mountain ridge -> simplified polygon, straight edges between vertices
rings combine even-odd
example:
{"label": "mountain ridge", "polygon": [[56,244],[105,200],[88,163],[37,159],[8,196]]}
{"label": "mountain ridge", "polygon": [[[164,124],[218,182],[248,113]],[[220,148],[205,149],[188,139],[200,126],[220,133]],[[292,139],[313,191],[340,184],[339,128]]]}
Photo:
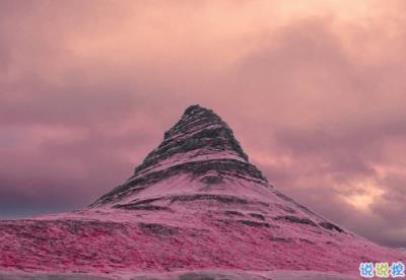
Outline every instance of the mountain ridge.
{"label": "mountain ridge", "polygon": [[180,120],[165,133],[162,143],[148,155],[128,180],[102,196],[88,207],[68,213],[40,216],[32,219],[0,221],[0,271],[17,271],[67,273],[110,273],[168,272],[219,269],[252,271],[307,270],[358,275],[358,264],[364,261],[401,261],[406,257],[399,251],[379,246],[349,231],[321,216],[282,193],[272,186],[258,168],[251,164],[229,126],[213,111],[195,105],[186,109]]}
{"label": "mountain ridge", "polygon": [[[135,168],[134,173],[125,184],[119,186],[90,205],[90,207],[94,207],[102,205],[115,199],[115,195],[119,198],[130,192],[134,185],[143,185],[150,180],[156,183],[156,178],[166,178],[183,171],[195,174],[204,173],[211,169],[215,169],[218,172],[233,169],[265,183],[267,180],[259,170],[254,165],[250,164],[246,153],[244,152],[229,126],[216,114],[211,110],[204,108],[199,105],[192,105],[186,109],[180,120],[171,128],[164,133],[164,138],[157,148],[150,152],[139,166]],[[191,154],[188,159],[181,158],[181,161],[171,160],[179,154],[184,155],[187,153]],[[214,185],[216,178],[220,180],[221,176],[207,176],[204,178]]]}

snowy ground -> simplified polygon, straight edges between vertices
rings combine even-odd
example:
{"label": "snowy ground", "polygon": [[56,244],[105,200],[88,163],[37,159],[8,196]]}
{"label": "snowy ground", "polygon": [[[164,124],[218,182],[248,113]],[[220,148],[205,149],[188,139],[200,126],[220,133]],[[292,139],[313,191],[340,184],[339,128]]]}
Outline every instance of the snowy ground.
{"label": "snowy ground", "polygon": [[86,274],[51,274],[3,273],[0,272],[0,280],[63,280],[145,280],[353,280],[359,278],[348,276],[343,274],[308,271],[281,271],[259,272],[237,271],[221,271],[197,271],[189,272],[185,271],[181,272],[163,273],[140,273],[135,275],[130,273],[121,275],[116,275],[108,277]]}

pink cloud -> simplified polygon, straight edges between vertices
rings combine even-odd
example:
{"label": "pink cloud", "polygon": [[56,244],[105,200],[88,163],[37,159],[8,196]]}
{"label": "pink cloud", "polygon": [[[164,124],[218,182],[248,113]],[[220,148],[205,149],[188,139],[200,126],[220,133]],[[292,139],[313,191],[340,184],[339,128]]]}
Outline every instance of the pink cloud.
{"label": "pink cloud", "polygon": [[[137,163],[161,141],[163,132],[177,120],[186,106],[197,103],[212,108],[230,124],[246,151],[277,187],[298,200],[351,229],[379,242],[393,246],[406,246],[404,231],[405,170],[401,156],[405,151],[404,143],[406,136],[404,103],[405,82],[404,23],[398,6],[403,2],[392,1],[393,6],[372,1],[366,6],[347,2],[312,1],[309,5],[294,7],[283,1],[255,2],[220,2],[215,6],[205,2],[193,5],[182,1],[173,6],[162,2],[143,5],[128,1],[112,4],[108,1],[58,3],[42,1],[21,6],[13,1],[2,1],[0,9],[0,69],[4,74],[0,76],[0,206],[0,211],[6,215],[66,210],[84,206],[128,177]],[[365,212],[342,198],[364,190],[359,189],[360,182],[373,182],[383,193],[373,200]]]}

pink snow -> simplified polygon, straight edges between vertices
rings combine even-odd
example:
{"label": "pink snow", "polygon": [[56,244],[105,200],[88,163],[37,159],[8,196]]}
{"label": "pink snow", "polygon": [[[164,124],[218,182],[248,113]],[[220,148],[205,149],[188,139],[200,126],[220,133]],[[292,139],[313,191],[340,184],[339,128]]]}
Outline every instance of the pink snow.
{"label": "pink snow", "polygon": [[[137,211],[102,209],[83,210],[73,213],[45,216],[36,219],[7,221],[0,222],[0,270],[46,271],[61,272],[97,272],[108,273],[128,271],[132,272],[189,270],[211,268],[253,270],[303,270],[330,271],[353,274],[358,274],[358,266],[361,261],[405,261],[405,256],[397,251],[379,246],[350,233],[346,234],[309,229],[307,225],[292,225],[282,221],[272,222],[272,228],[250,226],[239,222],[237,218],[226,218],[223,207],[218,207],[215,202],[193,202],[190,208],[185,205],[176,205],[172,212],[152,213],[148,211]],[[152,225],[150,231],[147,227],[143,229],[141,225]],[[203,213],[198,209],[208,209]],[[246,220],[255,220],[245,217]]]}

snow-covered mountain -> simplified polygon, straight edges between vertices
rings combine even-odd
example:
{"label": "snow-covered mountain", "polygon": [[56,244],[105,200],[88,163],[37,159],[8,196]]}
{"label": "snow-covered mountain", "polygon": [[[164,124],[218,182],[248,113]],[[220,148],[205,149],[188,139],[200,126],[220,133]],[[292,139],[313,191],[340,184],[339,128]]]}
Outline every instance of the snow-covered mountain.
{"label": "snow-covered mountain", "polygon": [[[377,245],[342,228],[279,192],[249,160],[228,126],[220,117],[210,110],[195,105],[186,109],[182,117],[164,136],[163,142],[149,154],[128,180],[100,198],[84,210],[21,220],[5,220],[0,222],[0,271],[6,272],[27,271],[31,273],[90,273],[119,276],[128,275],[172,273],[210,270],[219,271],[234,271],[234,276],[239,271],[262,271],[249,279],[312,279],[296,277],[278,278],[277,271],[303,271],[334,272],[357,276],[360,262],[396,261],[405,260],[405,255],[399,251]],[[218,279],[213,278],[182,278],[187,279]],[[164,279],[158,276],[149,279]],[[322,279],[343,279],[326,277]]]}

